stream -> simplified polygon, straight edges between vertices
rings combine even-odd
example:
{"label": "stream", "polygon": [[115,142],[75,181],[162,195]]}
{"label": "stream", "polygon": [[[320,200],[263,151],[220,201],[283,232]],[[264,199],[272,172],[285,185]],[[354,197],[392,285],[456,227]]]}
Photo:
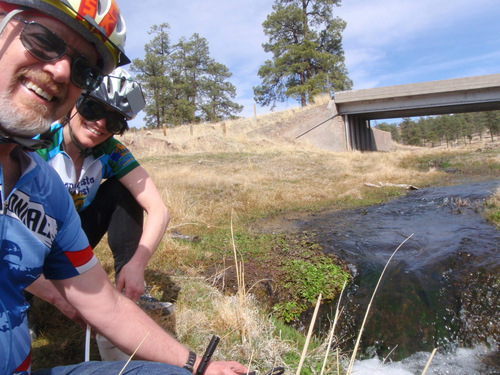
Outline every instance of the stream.
{"label": "stream", "polygon": [[[439,349],[427,374],[500,374],[500,366],[498,353],[500,313],[500,231],[482,217],[485,200],[500,187],[500,180],[488,181],[410,191],[405,196],[383,204],[349,211],[320,213],[296,221],[293,226],[299,232],[312,233],[325,252],[334,254],[348,263],[354,277],[341,302],[343,311],[335,332],[343,341],[341,347],[353,348],[369,303],[384,267],[394,251],[400,247],[388,265],[377,291],[363,332],[359,353],[362,359],[356,363],[354,374],[421,374],[432,350]],[[319,326],[324,325],[325,333],[337,306],[337,302],[323,305],[320,311]]]}

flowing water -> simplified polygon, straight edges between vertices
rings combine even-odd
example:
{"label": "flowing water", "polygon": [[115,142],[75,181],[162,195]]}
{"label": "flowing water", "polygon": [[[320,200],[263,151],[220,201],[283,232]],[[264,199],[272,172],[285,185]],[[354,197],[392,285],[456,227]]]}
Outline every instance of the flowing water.
{"label": "flowing water", "polygon": [[[323,213],[295,222],[297,231],[313,233],[326,252],[334,254],[348,262],[355,277],[344,299],[344,310],[337,329],[347,347],[352,348],[379,277],[391,254],[402,244],[389,264],[376,294],[362,338],[361,353],[366,360],[357,363],[355,374],[421,374],[432,348],[439,347],[439,352],[427,374],[493,374],[499,371],[498,355],[492,356],[493,366],[482,365],[482,353],[498,352],[500,313],[500,231],[481,216],[486,198],[500,186],[499,180],[445,187],[423,189],[409,192],[406,196],[384,204],[348,211]],[[326,323],[336,307],[335,303],[322,307],[320,323]],[[395,362],[382,364],[382,359],[386,357]]]}
{"label": "flowing water", "polygon": [[[482,361],[478,360],[488,354],[488,349],[480,346],[473,348],[459,348],[451,353],[449,352],[435,354],[427,370],[426,375],[445,375],[449,374],[456,375],[491,375],[500,373],[491,366],[486,366]],[[388,361],[384,362],[380,358],[376,357],[356,362],[353,368],[353,375],[418,375],[422,374],[430,358],[430,353],[424,352],[418,352],[403,360],[394,362]]]}

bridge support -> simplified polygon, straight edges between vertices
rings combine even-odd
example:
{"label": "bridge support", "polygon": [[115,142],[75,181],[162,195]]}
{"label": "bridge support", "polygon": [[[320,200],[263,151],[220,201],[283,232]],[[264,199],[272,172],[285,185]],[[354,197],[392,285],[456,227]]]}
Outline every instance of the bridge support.
{"label": "bridge support", "polygon": [[376,151],[376,148],[374,140],[372,131],[370,127],[370,121],[358,116],[346,115],[344,118],[344,122],[346,126],[346,146],[349,151]]}
{"label": "bridge support", "polygon": [[392,141],[378,129],[370,129],[369,120],[399,118],[483,111],[500,110],[500,74],[492,74],[490,75],[478,76],[383,87],[340,92],[335,92],[334,103],[336,112],[344,118],[346,149],[353,151],[390,151]]}

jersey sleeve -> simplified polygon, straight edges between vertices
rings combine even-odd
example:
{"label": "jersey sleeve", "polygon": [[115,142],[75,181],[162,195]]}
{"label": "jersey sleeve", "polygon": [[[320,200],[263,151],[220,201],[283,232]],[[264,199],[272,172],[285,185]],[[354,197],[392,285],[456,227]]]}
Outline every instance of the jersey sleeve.
{"label": "jersey sleeve", "polygon": [[51,251],[44,264],[44,274],[47,279],[64,279],[79,275],[90,269],[98,263],[98,261],[88,243],[87,237],[81,228],[81,223],[78,215],[77,215],[72,202],[68,210],[68,215],[67,219],[58,232]]}
{"label": "jersey sleeve", "polygon": [[108,155],[108,156],[104,171],[104,178],[109,178],[115,175],[118,179],[128,174],[132,170],[139,166],[138,162],[126,146],[114,138],[110,138],[109,140],[104,146],[103,152]]}

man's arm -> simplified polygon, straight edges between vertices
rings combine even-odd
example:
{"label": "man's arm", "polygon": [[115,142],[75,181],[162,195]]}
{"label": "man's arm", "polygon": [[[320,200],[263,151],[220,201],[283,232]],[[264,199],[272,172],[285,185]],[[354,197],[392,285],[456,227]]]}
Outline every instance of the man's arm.
{"label": "man's arm", "polygon": [[[166,332],[150,318],[132,301],[117,291],[111,283],[102,267],[98,264],[84,274],[68,279],[54,281],[54,284],[65,298],[70,302],[93,328],[107,338],[125,353],[132,353],[139,347],[135,356],[145,360],[167,363],[181,367],[187,362],[189,350]],[[230,375],[246,373],[248,369],[237,362],[211,362],[207,368],[205,375]],[[194,368],[196,369],[202,359],[198,355]],[[144,343],[140,344],[145,337]]]}
{"label": "man's arm", "polygon": [[75,321],[79,324],[84,328],[86,327],[86,324],[76,309],[70,304],[66,300],[61,294],[51,281],[46,279],[42,274],[38,279],[26,288],[25,290],[42,299],[47,302],[53,304],[57,308],[65,315],[69,318]]}

